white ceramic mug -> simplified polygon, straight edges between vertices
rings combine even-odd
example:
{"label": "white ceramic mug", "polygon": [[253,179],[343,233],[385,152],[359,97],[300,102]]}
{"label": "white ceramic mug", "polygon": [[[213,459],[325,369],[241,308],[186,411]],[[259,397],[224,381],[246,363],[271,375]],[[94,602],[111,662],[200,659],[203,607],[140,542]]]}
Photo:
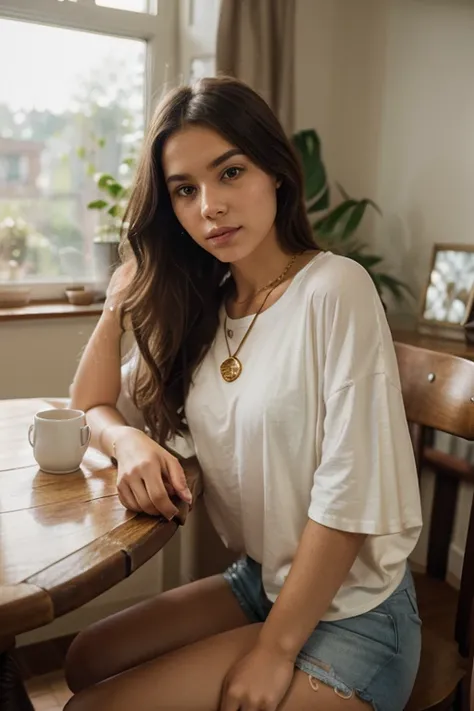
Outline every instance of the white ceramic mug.
{"label": "white ceramic mug", "polygon": [[29,426],[28,435],[29,442],[33,449],[34,458],[42,470],[48,473],[64,474],[76,471],[80,466],[84,455],[90,441],[91,433],[83,411],[70,409],[50,409],[36,413],[33,424]]}

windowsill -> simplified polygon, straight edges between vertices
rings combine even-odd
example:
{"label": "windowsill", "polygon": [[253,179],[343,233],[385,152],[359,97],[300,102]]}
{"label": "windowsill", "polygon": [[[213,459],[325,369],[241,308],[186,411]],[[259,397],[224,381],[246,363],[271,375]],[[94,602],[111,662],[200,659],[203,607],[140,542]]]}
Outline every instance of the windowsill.
{"label": "windowsill", "polygon": [[95,303],[85,306],[80,306],[72,305],[65,301],[56,300],[54,301],[32,302],[25,306],[17,306],[0,308],[0,322],[4,321],[41,319],[64,318],[86,316],[99,316],[103,310],[103,302]]}

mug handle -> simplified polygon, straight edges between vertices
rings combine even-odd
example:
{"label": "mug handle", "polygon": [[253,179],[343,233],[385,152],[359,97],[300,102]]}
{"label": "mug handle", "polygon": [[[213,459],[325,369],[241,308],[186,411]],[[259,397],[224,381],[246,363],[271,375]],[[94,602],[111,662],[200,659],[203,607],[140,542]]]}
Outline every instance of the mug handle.
{"label": "mug handle", "polygon": [[81,446],[86,447],[89,445],[91,437],[91,430],[89,426],[90,425],[86,425],[82,427],[81,426],[80,434]]}
{"label": "mug handle", "polygon": [[28,434],[28,439],[29,443],[33,448],[35,444],[35,435],[34,424],[29,425]]}

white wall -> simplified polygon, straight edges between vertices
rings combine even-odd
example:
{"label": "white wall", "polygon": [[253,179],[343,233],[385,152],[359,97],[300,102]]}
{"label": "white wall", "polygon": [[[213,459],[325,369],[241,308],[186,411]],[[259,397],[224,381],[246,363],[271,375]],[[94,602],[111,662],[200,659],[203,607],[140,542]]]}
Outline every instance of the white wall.
{"label": "white wall", "polygon": [[72,318],[25,320],[0,322],[0,398],[43,397],[41,396],[68,397],[68,391],[80,354],[95,326],[98,317],[75,317]]}

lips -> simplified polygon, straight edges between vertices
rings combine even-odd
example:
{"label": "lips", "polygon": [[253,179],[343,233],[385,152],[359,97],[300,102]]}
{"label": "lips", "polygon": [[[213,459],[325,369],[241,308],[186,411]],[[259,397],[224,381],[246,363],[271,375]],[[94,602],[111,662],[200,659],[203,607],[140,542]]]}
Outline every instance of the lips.
{"label": "lips", "polygon": [[207,239],[214,247],[222,246],[226,245],[233,240],[234,236],[238,233],[241,228],[239,227],[227,227],[217,229],[211,232]]}
{"label": "lips", "polygon": [[211,231],[207,238],[207,239],[211,240],[228,235],[228,234],[236,232],[236,231],[241,228],[237,227],[233,227],[229,226],[215,229]]}

